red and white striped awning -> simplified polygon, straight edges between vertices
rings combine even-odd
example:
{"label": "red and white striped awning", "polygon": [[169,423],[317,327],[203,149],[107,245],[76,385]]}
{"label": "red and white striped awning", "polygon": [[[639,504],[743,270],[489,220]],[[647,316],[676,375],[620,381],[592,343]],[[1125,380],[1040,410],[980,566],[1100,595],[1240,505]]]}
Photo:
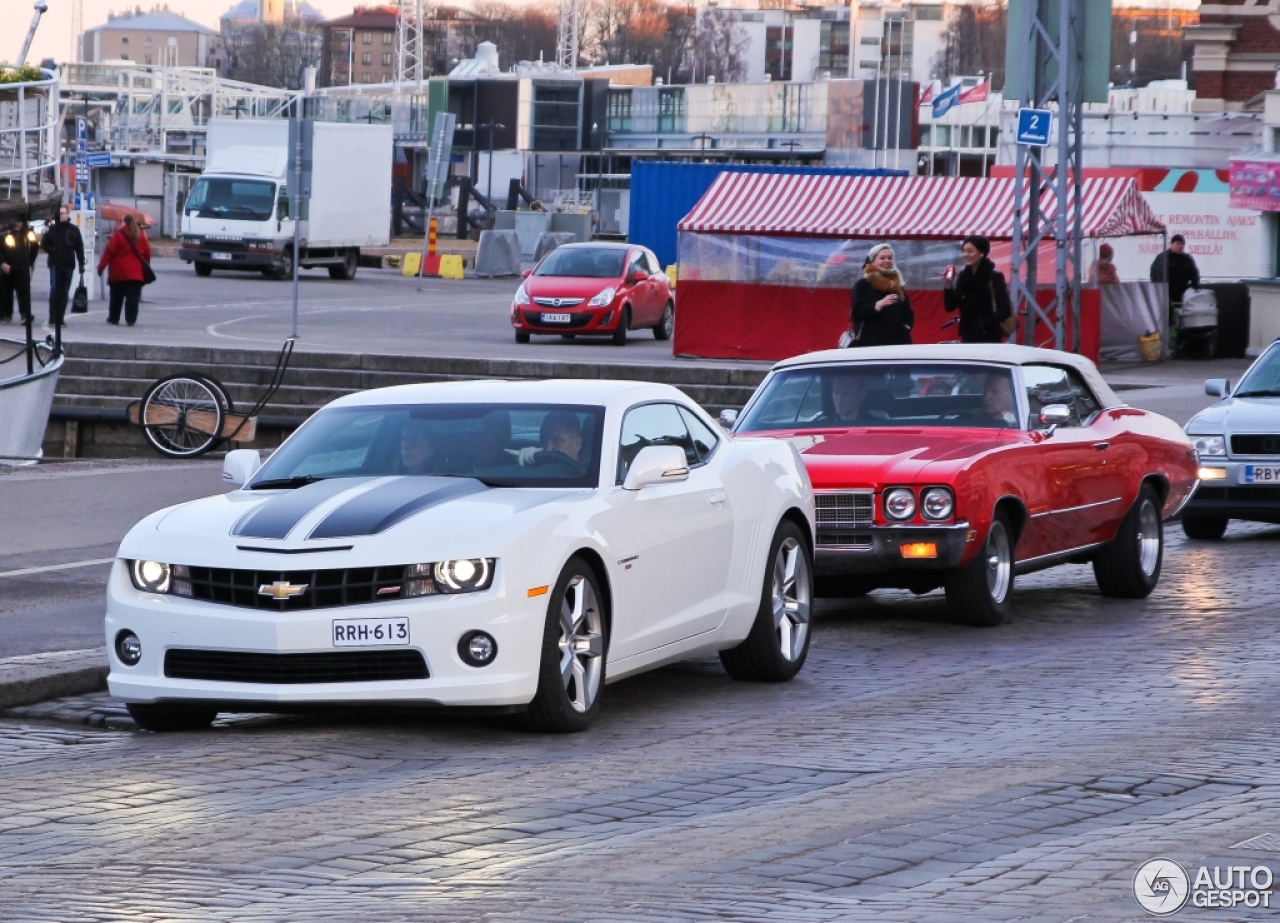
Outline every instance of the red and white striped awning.
{"label": "red and white striped awning", "polygon": [[[887,239],[959,239],[975,233],[996,240],[1012,240],[1015,182],[1013,178],[883,177],[804,174],[722,173],[680,224],[679,231],[704,233]],[[1096,177],[1083,180],[1082,229],[1086,238],[1111,237],[1164,232],[1164,226],[1151,210],[1131,177]],[[1045,219],[1051,219],[1056,211],[1047,194]]]}

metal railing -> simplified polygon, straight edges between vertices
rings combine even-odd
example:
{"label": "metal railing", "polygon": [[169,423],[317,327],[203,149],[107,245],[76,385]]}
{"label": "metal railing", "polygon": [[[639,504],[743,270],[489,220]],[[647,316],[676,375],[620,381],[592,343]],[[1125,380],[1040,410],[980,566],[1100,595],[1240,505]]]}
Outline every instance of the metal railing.
{"label": "metal railing", "polygon": [[42,80],[0,84],[0,204],[8,204],[16,200],[29,205],[33,199],[45,199],[57,192],[60,149],[58,141],[59,109],[57,76],[55,72],[41,69]]}

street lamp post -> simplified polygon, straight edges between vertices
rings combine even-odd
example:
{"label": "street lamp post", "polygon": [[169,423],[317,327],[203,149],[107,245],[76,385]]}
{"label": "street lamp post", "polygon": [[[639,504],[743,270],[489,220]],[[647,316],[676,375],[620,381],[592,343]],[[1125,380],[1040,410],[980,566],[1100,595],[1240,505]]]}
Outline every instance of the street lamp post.
{"label": "street lamp post", "polygon": [[780,143],[780,147],[787,147],[789,150],[789,164],[794,165],[795,163],[795,148],[801,146],[801,142],[794,140],[788,140]]}
{"label": "street lamp post", "polygon": [[488,151],[489,155],[488,166],[487,193],[487,197],[492,207],[493,204],[492,181],[494,146],[494,130],[505,130],[505,125],[491,120],[480,125],[480,129],[488,128],[489,140]]}

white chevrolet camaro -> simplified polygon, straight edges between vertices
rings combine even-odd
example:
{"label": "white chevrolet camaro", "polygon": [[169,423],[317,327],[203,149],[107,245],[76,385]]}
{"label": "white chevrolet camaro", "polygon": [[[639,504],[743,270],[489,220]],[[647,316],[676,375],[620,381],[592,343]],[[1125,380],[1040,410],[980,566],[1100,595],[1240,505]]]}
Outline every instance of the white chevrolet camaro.
{"label": "white chevrolet camaro", "polygon": [[729,674],[744,679],[783,681],[797,674],[807,655],[812,587],[813,495],[806,471],[790,443],[729,437],[680,391],[664,385],[609,381],[482,382],[408,385],[340,398],[312,417],[260,467],[256,451],[231,451],[224,462],[223,479],[241,489],[158,511],[137,524],[123,540],[109,582],[106,622],[110,688],[144,729],[171,730],[208,726],[220,711],[283,711],[330,704],[395,703],[523,711],[531,728],[549,731],[579,731],[596,716],[604,683],[692,655],[718,652]]}

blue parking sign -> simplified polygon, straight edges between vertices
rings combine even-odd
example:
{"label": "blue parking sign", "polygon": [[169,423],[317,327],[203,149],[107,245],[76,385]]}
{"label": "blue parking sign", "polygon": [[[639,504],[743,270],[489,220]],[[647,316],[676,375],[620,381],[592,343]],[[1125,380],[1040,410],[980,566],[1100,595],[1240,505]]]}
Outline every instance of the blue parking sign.
{"label": "blue parking sign", "polygon": [[1037,146],[1043,146],[1048,144],[1051,131],[1053,113],[1049,110],[1026,108],[1020,108],[1018,114],[1016,138],[1016,143]]}

